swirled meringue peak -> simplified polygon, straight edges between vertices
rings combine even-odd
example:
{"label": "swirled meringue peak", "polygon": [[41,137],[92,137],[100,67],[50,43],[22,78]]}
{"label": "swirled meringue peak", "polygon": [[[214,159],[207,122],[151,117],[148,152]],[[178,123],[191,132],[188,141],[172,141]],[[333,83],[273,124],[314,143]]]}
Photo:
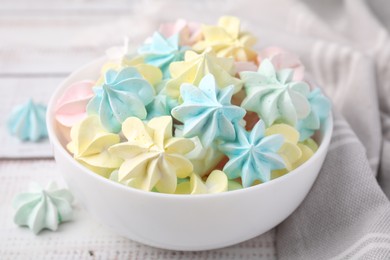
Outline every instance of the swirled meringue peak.
{"label": "swirled meringue peak", "polygon": [[236,133],[234,124],[242,120],[246,112],[243,108],[231,104],[231,100],[234,90],[234,86],[229,86],[219,90],[213,75],[208,74],[199,82],[199,87],[189,84],[183,84],[181,87],[181,95],[184,103],[172,109],[172,116],[184,124],[183,131],[183,137],[190,137],[198,136],[204,146],[208,148],[215,140],[228,141],[233,141],[236,137]]}
{"label": "swirled meringue peak", "polygon": [[233,141],[223,142],[219,147],[221,151],[225,153],[228,156],[229,160],[224,167],[223,170],[227,175],[229,179],[234,179],[241,177],[243,187],[248,187],[254,184],[255,181],[266,182],[271,179],[271,171],[273,170],[286,168],[283,158],[277,153],[284,143],[284,139],[282,135],[275,135],[265,136],[265,124],[261,119],[254,127],[251,132],[247,132],[243,127],[236,125],[237,138]]}
{"label": "swirled meringue peak", "polygon": [[15,198],[13,203],[16,210],[14,221],[18,226],[27,226],[32,230],[34,234],[37,234],[44,229],[48,229],[54,231],[56,231],[60,223],[72,220],[73,215],[72,210],[73,195],[67,190],[58,188],[55,183],[49,183],[48,187],[44,189],[37,184],[31,183],[29,192],[25,192],[18,194]]}
{"label": "swirled meringue peak", "polygon": [[71,142],[68,143],[67,148],[73,155],[77,161],[94,172],[105,177],[108,177],[110,173],[121,165],[122,160],[108,152],[108,148],[112,145],[119,143],[120,139],[119,135],[107,132],[102,126],[98,117],[96,116],[89,116],[82,121],[74,125],[71,130]]}
{"label": "swirled meringue peak", "polygon": [[170,78],[169,65],[173,62],[178,61],[182,61],[184,58],[184,52],[189,48],[179,46],[179,34],[175,34],[166,39],[166,38],[159,33],[155,32],[152,37],[151,41],[146,43],[138,49],[138,53],[144,57],[144,61],[148,64],[150,64],[160,68],[163,73],[164,78]]}
{"label": "swirled meringue peak", "polygon": [[256,38],[251,34],[240,30],[240,21],[237,17],[227,16],[222,16],[218,22],[218,26],[214,26],[202,25],[202,32],[204,36],[204,40],[197,43],[192,47],[198,52],[201,52],[210,47],[220,57],[233,57],[237,61],[251,61],[255,62],[257,58],[257,54],[252,48],[256,42]]}
{"label": "swirled meringue peak", "polygon": [[109,148],[110,152],[124,160],[119,169],[118,174],[118,181],[122,182],[126,180],[134,179],[134,187],[144,190],[150,191],[155,187],[159,192],[166,193],[174,193],[177,186],[177,178],[184,178],[189,176],[193,172],[193,167],[191,163],[184,155],[194,149],[194,144],[191,140],[184,138],[172,137],[172,118],[169,116],[155,117],[146,124],[136,117],[131,117],[125,120],[122,126],[122,132],[128,141],[114,145]]}
{"label": "swirled meringue peak", "polygon": [[266,59],[262,61],[257,72],[241,72],[240,76],[244,83],[247,96],[243,101],[242,106],[247,110],[256,112],[260,117],[265,122],[266,126],[270,126],[274,123],[286,123],[295,127],[299,119],[303,119],[309,115],[310,111],[310,105],[308,99],[309,91],[309,87],[307,83],[298,81],[292,81],[293,70],[287,69],[276,71],[270,60]]}
{"label": "swirled meringue peak", "polygon": [[58,122],[66,127],[70,127],[81,120],[86,117],[86,106],[91,98],[93,97],[93,92],[92,87],[96,84],[92,81],[88,81],[86,80],[73,83],[65,92],[58,101],[56,106],[55,117]]}
{"label": "swirled meringue peak", "polygon": [[134,116],[144,120],[147,115],[146,107],[153,99],[155,95],[155,90],[148,81],[146,81],[136,69],[132,67],[127,67],[117,72],[113,70],[108,70],[105,75],[105,80],[102,85],[94,88],[95,96],[90,101],[87,106],[87,111],[89,115],[98,115],[102,124],[108,131],[116,133],[120,132],[122,123],[126,118]]}
{"label": "swirled meringue peak", "polygon": [[225,173],[219,170],[213,170],[207,178],[205,183],[197,174],[193,173],[190,176],[190,181],[185,181],[179,184],[175,192],[177,194],[206,194],[219,193],[224,192],[228,190],[228,179]]}
{"label": "swirled meringue peak", "polygon": [[168,38],[176,34],[179,34],[180,38],[179,44],[182,46],[190,46],[201,39],[202,37],[201,29],[200,24],[193,22],[187,22],[186,20],[182,19],[178,19],[176,22],[172,23],[167,23],[161,24],[158,31],[166,38]]}
{"label": "swirled meringue peak", "polygon": [[43,105],[34,103],[31,98],[27,103],[18,106],[13,109],[7,122],[7,126],[10,134],[18,138],[23,141],[31,141],[35,142],[47,137],[47,132],[45,116],[46,116],[46,107]]}
{"label": "swirled meringue peak", "polygon": [[259,53],[258,57],[258,61],[260,64],[262,59],[269,59],[274,66],[276,70],[289,69],[294,69],[293,80],[295,81],[299,81],[303,80],[305,68],[297,55],[293,53],[287,51],[281,48],[273,46],[274,47],[269,47],[264,49]]}
{"label": "swirled meringue peak", "polygon": [[297,128],[300,133],[300,141],[304,141],[313,135],[316,130],[320,129],[321,122],[327,118],[329,114],[331,108],[331,104],[328,98],[324,96],[318,87],[309,93],[308,99],[310,104],[311,110],[310,114],[304,119],[298,121]]}
{"label": "swirled meringue peak", "polygon": [[242,83],[240,79],[234,77],[235,72],[234,61],[233,59],[229,58],[216,57],[214,53],[210,51],[206,51],[201,54],[191,51],[186,51],[184,61],[171,63],[170,67],[170,71],[172,79],[167,82],[166,89],[167,94],[172,97],[178,99],[180,96],[180,87],[182,83],[189,83],[197,86],[205,75],[210,74],[214,76],[218,86],[222,88],[232,85],[235,87],[234,92],[238,92],[242,87]]}

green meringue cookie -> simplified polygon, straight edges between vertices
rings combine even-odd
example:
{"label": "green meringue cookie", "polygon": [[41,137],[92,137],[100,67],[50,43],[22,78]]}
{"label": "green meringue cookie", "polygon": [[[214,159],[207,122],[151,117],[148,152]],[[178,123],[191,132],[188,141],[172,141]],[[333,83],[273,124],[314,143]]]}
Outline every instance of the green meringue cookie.
{"label": "green meringue cookie", "polygon": [[60,223],[71,220],[73,216],[71,204],[73,200],[72,194],[67,190],[58,188],[55,183],[52,182],[44,189],[35,183],[30,184],[30,191],[21,193],[16,196],[14,200],[14,206],[16,210],[14,221],[18,226],[27,226],[32,230],[34,234],[37,234],[44,229],[48,229],[53,231],[57,230]]}

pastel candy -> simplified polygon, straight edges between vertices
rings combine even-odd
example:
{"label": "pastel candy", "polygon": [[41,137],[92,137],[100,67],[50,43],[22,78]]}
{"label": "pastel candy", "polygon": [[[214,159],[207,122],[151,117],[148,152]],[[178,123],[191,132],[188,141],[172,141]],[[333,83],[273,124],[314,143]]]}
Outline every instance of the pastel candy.
{"label": "pastel candy", "polygon": [[168,38],[166,38],[159,33],[155,32],[150,40],[138,49],[138,53],[144,57],[145,64],[146,63],[160,68],[163,73],[164,78],[170,78],[169,65],[173,62],[178,61],[182,61],[184,58],[184,52],[189,48],[179,46],[179,34],[172,35]]}
{"label": "pastel candy", "polygon": [[306,118],[310,112],[310,105],[308,100],[309,90],[309,86],[304,82],[298,82],[292,81],[293,71],[288,69],[277,71],[269,60],[265,58],[262,62],[257,72],[241,72],[239,77],[244,81],[247,97],[243,100],[242,107],[247,110],[256,112],[259,116],[265,122],[266,126],[270,126],[274,123],[286,123],[290,125],[295,126],[298,120]]}
{"label": "pastel candy", "polygon": [[177,188],[175,192],[177,194],[208,194],[219,193],[224,192],[228,190],[228,179],[225,173],[219,170],[213,170],[207,178],[206,182],[203,182],[201,178],[197,174],[193,173],[190,176],[190,181],[180,183]]}
{"label": "pastel candy", "polygon": [[74,125],[71,130],[71,142],[67,144],[67,149],[71,152],[76,160],[94,172],[105,177],[108,177],[110,173],[121,165],[122,160],[108,152],[108,147],[115,144],[119,143],[120,139],[119,135],[107,132],[102,126],[97,116],[89,116],[82,121]]}
{"label": "pastel candy", "polygon": [[229,158],[229,160],[223,169],[229,179],[234,179],[241,177],[243,187],[250,187],[256,179],[262,182],[268,182],[271,178],[271,170],[281,169],[285,168],[285,164],[283,158],[277,153],[284,143],[284,139],[282,135],[275,135],[265,136],[265,124],[261,119],[254,127],[250,133],[243,128],[239,126],[236,127],[237,135],[236,140],[224,142],[220,145],[220,150],[226,154]]}
{"label": "pastel candy", "polygon": [[331,108],[331,104],[328,98],[324,96],[319,88],[317,88],[310,92],[308,99],[311,109],[310,113],[307,117],[303,119],[298,121],[297,128],[300,133],[300,141],[303,141],[312,136],[316,130],[320,129],[321,124],[328,116]]}
{"label": "pastel candy", "polygon": [[237,61],[255,61],[257,57],[256,52],[252,48],[256,41],[255,37],[249,33],[240,31],[240,21],[238,18],[230,16],[224,16],[219,19],[218,26],[212,26],[202,25],[202,32],[204,36],[204,40],[197,43],[192,47],[198,52],[201,52],[210,47],[219,57],[233,57]]}
{"label": "pastel candy", "polygon": [[281,48],[272,46],[264,49],[259,53],[258,60],[258,64],[264,59],[269,59],[274,66],[276,70],[288,69],[292,69],[294,71],[293,76],[293,81],[299,81],[303,80],[305,68],[297,55],[293,53],[288,52]]}
{"label": "pastel candy", "polygon": [[8,119],[7,124],[8,130],[10,134],[18,138],[23,141],[31,141],[35,142],[47,137],[46,118],[46,107],[40,104],[34,103],[31,98],[27,103],[18,106],[13,109]]}
{"label": "pastel candy", "polygon": [[85,81],[76,82],[70,85],[58,101],[56,106],[55,115],[56,120],[61,124],[67,127],[71,127],[72,126],[83,119],[87,116],[86,110],[86,106],[94,94],[92,88],[95,83],[92,81],[85,80]]}
{"label": "pastel candy", "polygon": [[135,187],[143,190],[150,191],[155,187],[159,192],[168,193],[174,193],[177,185],[177,178],[184,178],[189,176],[193,170],[191,162],[183,155],[194,149],[194,144],[191,140],[172,136],[172,118],[169,116],[155,117],[145,125],[139,118],[131,117],[126,119],[122,126],[122,132],[128,141],[110,147],[109,151],[113,154],[125,160],[120,166],[117,179],[121,182],[125,180],[133,179],[137,183]]}
{"label": "pastel candy", "polygon": [[201,81],[198,87],[190,84],[183,84],[181,87],[181,95],[183,100],[182,104],[172,109],[172,116],[184,124],[183,131],[183,137],[190,137],[198,136],[204,146],[208,147],[216,140],[229,141],[233,141],[236,136],[234,124],[243,119],[246,112],[240,107],[231,105],[231,100],[235,86],[228,86],[220,91],[212,74],[207,74]]}
{"label": "pastel candy", "polygon": [[89,115],[98,115],[103,126],[109,131],[115,133],[120,132],[122,122],[129,117],[135,116],[141,119],[145,119],[147,115],[146,106],[151,103],[155,94],[155,90],[141,75],[134,67],[127,67],[117,72],[113,70],[108,70],[105,75],[105,81],[102,86],[94,88],[95,95],[88,104],[87,111]]}
{"label": "pastel candy", "polygon": [[198,23],[190,22],[185,21],[187,20],[182,19],[178,19],[176,22],[172,23],[167,23],[161,24],[158,31],[166,38],[168,38],[176,34],[178,34],[180,39],[179,42],[180,46],[190,46],[201,39],[202,37],[200,25]]}
{"label": "pastel candy", "polygon": [[229,58],[216,57],[213,52],[206,51],[201,54],[198,54],[192,51],[187,51],[185,54],[184,61],[171,63],[170,67],[170,71],[172,79],[167,82],[166,93],[173,98],[179,99],[180,95],[180,86],[184,83],[188,83],[197,86],[206,74],[212,74],[215,78],[217,84],[221,89],[234,84],[234,93],[238,92],[242,86],[242,81],[234,77],[235,71],[233,59]]}
{"label": "pastel candy", "polygon": [[15,223],[20,226],[27,226],[32,230],[34,234],[37,234],[44,229],[48,229],[53,231],[57,230],[60,223],[69,221],[73,218],[72,209],[73,196],[71,194],[68,190],[58,188],[55,183],[50,183],[46,189],[41,188],[38,184],[32,183],[29,191],[18,194],[13,201],[14,207],[16,210],[14,218]]}
{"label": "pastel candy", "polygon": [[287,170],[292,170],[295,164],[302,156],[302,152],[298,144],[299,136],[299,132],[294,128],[286,124],[276,124],[266,129],[265,134],[267,136],[271,136],[277,134],[281,134],[284,138],[284,142],[282,146],[278,152],[283,158],[286,165]]}

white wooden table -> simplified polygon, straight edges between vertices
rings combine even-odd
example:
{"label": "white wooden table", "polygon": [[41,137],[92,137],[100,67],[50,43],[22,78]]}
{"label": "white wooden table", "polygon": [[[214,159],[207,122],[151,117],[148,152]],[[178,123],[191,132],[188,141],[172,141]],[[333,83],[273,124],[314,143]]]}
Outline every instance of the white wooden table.
{"label": "white wooden table", "polygon": [[9,111],[17,104],[23,103],[30,97],[39,102],[47,104],[51,94],[56,87],[70,72],[84,64],[103,55],[108,47],[121,44],[123,36],[130,35],[133,43],[139,43],[156,28],[158,23],[167,18],[149,14],[146,10],[159,8],[154,5],[147,9],[149,3],[128,3],[124,0],[102,1],[103,0],[58,1],[54,3],[49,0],[28,1],[0,0],[0,143],[0,259],[23,259],[27,258],[40,259],[214,259],[274,259],[276,255],[274,247],[274,230],[254,239],[232,247],[214,251],[198,252],[175,252],[157,249],[142,245],[119,236],[97,222],[75,203],[75,221],[61,225],[58,232],[43,231],[39,236],[34,236],[27,228],[18,228],[13,222],[12,200],[17,193],[25,190],[32,180],[44,185],[51,180],[64,184],[58,172],[47,141],[39,143],[22,143],[7,134],[5,124]]}

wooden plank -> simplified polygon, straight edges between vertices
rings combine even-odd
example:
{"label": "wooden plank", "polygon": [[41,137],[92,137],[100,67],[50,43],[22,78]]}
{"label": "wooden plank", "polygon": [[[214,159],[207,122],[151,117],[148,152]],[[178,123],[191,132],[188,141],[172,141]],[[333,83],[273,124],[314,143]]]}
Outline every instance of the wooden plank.
{"label": "wooden plank", "polygon": [[124,35],[129,35],[135,46],[139,44],[158,27],[151,21],[146,22],[137,16],[74,16],[60,15],[55,17],[15,16],[4,17],[0,16],[0,74],[49,73],[69,73],[84,64],[104,55],[106,49],[112,46],[122,45]]}

